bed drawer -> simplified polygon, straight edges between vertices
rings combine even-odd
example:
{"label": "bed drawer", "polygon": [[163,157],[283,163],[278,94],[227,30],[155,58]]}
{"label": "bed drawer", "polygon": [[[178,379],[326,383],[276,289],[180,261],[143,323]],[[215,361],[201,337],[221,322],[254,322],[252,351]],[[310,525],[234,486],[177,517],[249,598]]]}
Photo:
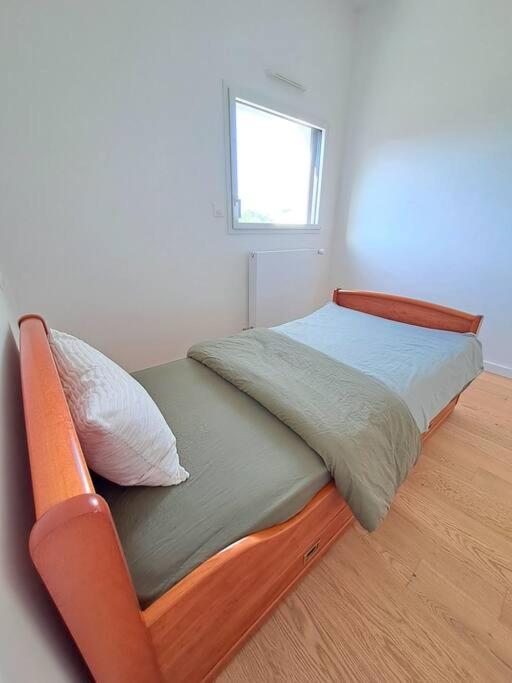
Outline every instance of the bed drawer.
{"label": "bed drawer", "polygon": [[284,523],[245,538],[213,557],[175,586],[146,610],[143,614],[159,656],[159,662],[166,680],[191,682],[209,679],[214,673],[260,623],[280,599],[352,520],[352,512],[330,483],[296,516]]}

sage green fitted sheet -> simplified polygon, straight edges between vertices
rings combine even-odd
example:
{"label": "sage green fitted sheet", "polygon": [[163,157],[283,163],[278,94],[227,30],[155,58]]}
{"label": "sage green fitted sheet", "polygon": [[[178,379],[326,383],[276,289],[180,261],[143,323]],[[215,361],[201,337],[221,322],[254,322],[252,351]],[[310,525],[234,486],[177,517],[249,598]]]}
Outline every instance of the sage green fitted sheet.
{"label": "sage green fitted sheet", "polygon": [[155,401],[176,436],[181,463],[190,473],[190,478],[179,486],[163,487],[121,487],[104,480],[96,480],[96,490],[109,502],[141,606],[146,607],[197,566],[217,552],[248,534],[286,520],[301,510],[330,479],[327,469],[318,455],[298,436],[258,403],[194,359],[184,359],[135,373],[134,377],[143,385]]}

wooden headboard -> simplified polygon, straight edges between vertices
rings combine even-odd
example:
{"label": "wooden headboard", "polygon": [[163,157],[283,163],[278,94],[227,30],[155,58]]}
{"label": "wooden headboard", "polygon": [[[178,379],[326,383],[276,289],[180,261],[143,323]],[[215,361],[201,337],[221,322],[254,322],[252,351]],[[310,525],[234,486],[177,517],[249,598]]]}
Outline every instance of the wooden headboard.
{"label": "wooden headboard", "polygon": [[469,332],[477,334],[484,316],[475,315],[458,310],[419,300],[377,292],[335,289],[333,293],[333,302],[341,306],[380,317],[423,327],[463,333]]}
{"label": "wooden headboard", "polygon": [[144,624],[136,595],[110,511],[106,502],[95,493],[48,342],[46,324],[39,315],[27,315],[20,319],[20,356],[23,399],[36,517],[30,536],[30,555],[41,577],[89,666],[95,680],[103,681],[126,680],[154,682],[161,679],[149,633]]}
{"label": "wooden headboard", "polygon": [[46,324],[40,316],[28,315],[20,318],[20,355],[23,398],[36,515],[38,519],[54,506],[76,495],[94,493],[94,489],[64,394],[48,342]]}

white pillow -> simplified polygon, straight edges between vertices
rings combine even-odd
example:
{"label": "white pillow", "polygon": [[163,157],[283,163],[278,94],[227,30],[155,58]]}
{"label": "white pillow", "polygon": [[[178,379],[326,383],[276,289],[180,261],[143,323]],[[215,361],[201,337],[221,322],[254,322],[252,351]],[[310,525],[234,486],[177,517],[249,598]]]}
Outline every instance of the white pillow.
{"label": "white pillow", "polygon": [[120,485],[135,485],[162,486],[179,484],[188,478],[188,472],[180,465],[176,445],[176,439],[153,400],[141,385],[118,365],[84,342],[72,336],[52,329],[49,335],[49,341],[70,410],[87,463],[98,474]]}

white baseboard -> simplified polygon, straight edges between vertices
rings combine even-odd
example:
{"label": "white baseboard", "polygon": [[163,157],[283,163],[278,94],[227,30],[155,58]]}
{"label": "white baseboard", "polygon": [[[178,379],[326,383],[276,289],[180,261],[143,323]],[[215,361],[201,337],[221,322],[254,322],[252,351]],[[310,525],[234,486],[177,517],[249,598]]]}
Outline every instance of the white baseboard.
{"label": "white baseboard", "polygon": [[505,377],[512,378],[512,368],[510,367],[501,365],[487,361],[484,361],[484,368],[489,372],[496,374],[501,375]]}

